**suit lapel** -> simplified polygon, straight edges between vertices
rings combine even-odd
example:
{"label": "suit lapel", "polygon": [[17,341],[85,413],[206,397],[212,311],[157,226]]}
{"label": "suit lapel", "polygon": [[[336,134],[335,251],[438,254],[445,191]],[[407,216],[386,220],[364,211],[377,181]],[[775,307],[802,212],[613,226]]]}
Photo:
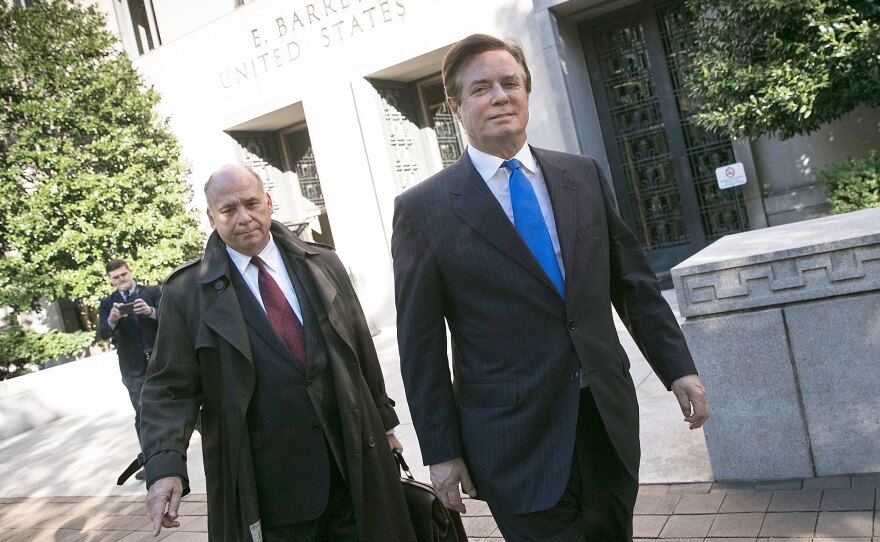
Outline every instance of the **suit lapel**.
{"label": "suit lapel", "polygon": [[[349,327],[344,323],[343,318],[335,301],[339,293],[338,289],[322,267],[316,262],[311,259],[306,259],[304,263],[309,270],[314,281],[315,292],[326,312],[327,320],[335,333],[349,348],[353,353],[357,352],[355,340],[350,331]],[[325,320],[319,320],[323,323]]]}
{"label": "suit lapel", "polygon": [[[238,270],[234,265],[230,265],[230,269],[233,275],[233,282],[246,325],[269,346],[281,356],[293,363],[293,359],[289,349],[274,329],[266,313]],[[302,368],[300,363],[294,364],[298,369]]]}
{"label": "suit lapel", "polygon": [[[339,310],[336,301],[337,297],[340,293],[338,288],[323,266],[314,258],[319,253],[281,227],[277,231],[274,222],[272,232],[281,249],[285,254],[286,258],[294,267],[296,271],[301,272],[302,282],[308,299],[316,313],[316,318],[323,326],[325,321],[319,311],[324,311],[332,329],[355,354],[355,341]],[[322,333],[326,334],[329,331],[322,328]]]}
{"label": "suit lapel", "polygon": [[[206,304],[202,316],[203,322],[238,351],[253,364],[253,358],[246,326],[235,290],[231,286],[230,264],[223,244],[215,231],[209,239],[199,273],[199,282],[206,291]],[[212,297],[208,292],[216,292]]]}
{"label": "suit lapel", "polygon": [[322,357],[316,355],[321,338],[319,334],[314,332],[315,328],[320,328],[321,315],[320,300],[315,293],[310,280],[309,273],[304,264],[302,256],[297,256],[281,249],[282,258],[297,294],[302,314],[302,322],[305,331],[307,352],[309,356],[309,371],[321,371]]}
{"label": "suit lapel", "polygon": [[452,177],[449,191],[453,196],[452,211],[478,234],[505,254],[509,256],[550,287],[555,289],[544,271],[509,219],[499,203],[473,165],[465,152],[455,164],[449,168],[449,173]]}
{"label": "suit lapel", "polygon": [[576,220],[578,209],[578,200],[576,196],[577,184],[565,169],[560,167],[549,157],[540,150],[532,147],[532,151],[541,169],[550,197],[564,266],[566,283],[571,276],[569,271],[574,269],[574,247]]}

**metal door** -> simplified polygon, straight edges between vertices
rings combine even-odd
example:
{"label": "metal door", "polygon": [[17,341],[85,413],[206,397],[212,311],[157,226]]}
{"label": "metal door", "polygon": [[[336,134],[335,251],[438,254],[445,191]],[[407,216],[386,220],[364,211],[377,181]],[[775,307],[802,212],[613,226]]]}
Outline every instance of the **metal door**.
{"label": "metal door", "polygon": [[661,277],[668,276],[669,269],[723,235],[749,229],[741,187],[719,190],[715,177],[715,168],[735,161],[730,139],[697,127],[692,121],[694,102],[684,86],[684,75],[690,64],[688,52],[693,39],[689,15],[681,1],[663,2],[648,1],[609,16],[583,23],[580,31],[621,214],[639,239],[654,269]]}

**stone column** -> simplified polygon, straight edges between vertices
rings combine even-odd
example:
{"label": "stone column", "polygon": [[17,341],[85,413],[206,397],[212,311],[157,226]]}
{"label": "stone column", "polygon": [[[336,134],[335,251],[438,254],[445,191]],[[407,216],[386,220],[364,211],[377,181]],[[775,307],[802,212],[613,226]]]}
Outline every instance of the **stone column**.
{"label": "stone column", "polygon": [[774,479],[873,472],[880,472],[880,208],[877,208],[726,236],[671,270],[683,322],[682,327],[709,395],[712,416],[704,429],[715,480]]}

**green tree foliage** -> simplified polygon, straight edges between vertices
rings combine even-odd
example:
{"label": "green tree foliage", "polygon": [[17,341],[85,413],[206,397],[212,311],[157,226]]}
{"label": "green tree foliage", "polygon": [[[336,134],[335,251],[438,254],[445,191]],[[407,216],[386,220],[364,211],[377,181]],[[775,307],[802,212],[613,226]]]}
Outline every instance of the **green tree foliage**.
{"label": "green tree foliage", "polygon": [[49,363],[56,363],[83,356],[85,349],[94,341],[94,333],[88,332],[61,333],[53,330],[40,334],[30,330],[23,330],[12,316],[0,333],[0,380],[10,378],[31,372]]}
{"label": "green tree foliage", "polygon": [[179,145],[165,122],[153,111],[160,98],[153,89],[147,88],[126,55],[117,49],[115,37],[105,30],[103,17],[95,7],[83,8],[71,0],[34,0],[27,9],[12,8],[0,1],[0,255],[0,303],[21,310],[35,307],[38,297],[82,299],[93,305],[108,290],[103,264],[114,256],[129,260],[140,282],[160,282],[171,268],[198,254],[202,237],[189,202],[192,194],[186,178],[187,169],[179,158]]}
{"label": "green tree foliage", "polygon": [[696,120],[705,127],[725,132],[734,137],[754,137],[768,135],[786,139],[798,134],[807,134],[847,113],[861,103],[880,107],[880,3],[875,0],[687,0],[693,11],[697,35],[692,53],[694,67],[690,79],[690,88],[702,105]]}
{"label": "green tree foliage", "polygon": [[824,189],[832,206],[832,213],[839,214],[872,207],[880,207],[880,157],[873,151],[868,157],[860,159],[852,159],[844,163],[835,165],[818,172],[817,177],[820,184]]}

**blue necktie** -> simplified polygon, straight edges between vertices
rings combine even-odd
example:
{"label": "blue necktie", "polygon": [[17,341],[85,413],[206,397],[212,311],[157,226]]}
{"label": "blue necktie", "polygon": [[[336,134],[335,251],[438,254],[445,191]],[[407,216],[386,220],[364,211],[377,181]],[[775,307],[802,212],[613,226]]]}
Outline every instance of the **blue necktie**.
{"label": "blue necktie", "polygon": [[510,169],[509,183],[511,202],[513,210],[515,227],[560,294],[564,299],[564,280],[557,260],[548,229],[543,217],[535,192],[529,181],[521,170],[521,163],[514,158],[503,162],[501,166]]}

